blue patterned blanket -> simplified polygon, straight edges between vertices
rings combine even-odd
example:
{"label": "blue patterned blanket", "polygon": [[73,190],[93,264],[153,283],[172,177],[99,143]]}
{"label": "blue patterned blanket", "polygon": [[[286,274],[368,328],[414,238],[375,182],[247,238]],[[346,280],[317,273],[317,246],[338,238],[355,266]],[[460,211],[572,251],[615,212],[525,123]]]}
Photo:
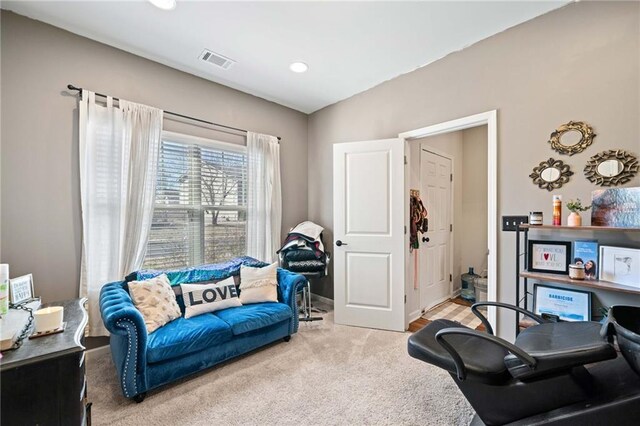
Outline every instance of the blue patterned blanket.
{"label": "blue patterned blanket", "polygon": [[221,280],[233,276],[239,275],[241,265],[253,267],[263,267],[269,264],[247,256],[243,256],[231,260],[227,262],[215,264],[207,264],[172,270],[162,270],[146,269],[133,272],[125,278],[126,282],[145,280],[155,277],[164,273],[167,275],[172,286],[176,286],[182,283],[192,283],[206,281]]}

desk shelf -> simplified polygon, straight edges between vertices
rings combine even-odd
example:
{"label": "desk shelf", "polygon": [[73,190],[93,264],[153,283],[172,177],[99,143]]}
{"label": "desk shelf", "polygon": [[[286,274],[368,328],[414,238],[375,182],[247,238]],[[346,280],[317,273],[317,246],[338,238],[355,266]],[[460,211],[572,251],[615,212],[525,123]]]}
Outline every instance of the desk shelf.
{"label": "desk shelf", "polygon": [[610,232],[612,231],[617,232],[640,232],[640,228],[618,227],[594,226],[570,226],[562,225],[564,226],[546,225],[537,225],[523,224],[518,227],[522,230],[532,230],[539,229],[546,230],[569,231],[574,231],[578,232],[582,231],[599,232]]}
{"label": "desk shelf", "polygon": [[[527,288],[529,280],[533,280],[586,288],[632,295],[640,295],[640,288],[618,284],[606,281],[594,280],[575,280],[566,275],[532,272],[528,270],[527,257],[529,231],[545,233],[574,233],[578,235],[585,232],[598,233],[607,233],[621,236],[625,233],[640,233],[640,228],[596,226],[585,226],[573,227],[569,226],[539,225],[522,224],[517,227],[516,234],[516,305],[528,309],[528,298]],[[516,315],[515,326],[517,335],[521,327],[519,315]],[[521,240],[524,240],[524,262],[521,258]]]}
{"label": "desk shelf", "polygon": [[579,280],[572,279],[567,275],[562,275],[545,273],[541,273],[525,271],[521,271],[519,275],[523,278],[532,279],[545,282],[551,282],[578,286],[615,292],[619,292],[640,295],[640,288],[622,285],[606,281],[596,280],[591,279]]}

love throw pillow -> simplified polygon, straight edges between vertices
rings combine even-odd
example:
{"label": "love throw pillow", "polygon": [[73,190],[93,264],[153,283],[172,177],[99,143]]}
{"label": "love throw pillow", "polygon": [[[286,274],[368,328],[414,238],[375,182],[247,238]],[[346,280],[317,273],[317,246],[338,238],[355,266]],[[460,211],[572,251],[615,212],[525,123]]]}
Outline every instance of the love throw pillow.
{"label": "love throw pillow", "polygon": [[185,313],[184,317],[187,319],[204,313],[211,312],[228,308],[242,306],[235,284],[233,277],[230,277],[222,281],[210,284],[180,284],[182,292],[185,308]]}
{"label": "love throw pillow", "polygon": [[266,302],[277,302],[277,263],[272,264],[261,268],[241,266],[240,275],[240,301],[244,304],[248,304]]}

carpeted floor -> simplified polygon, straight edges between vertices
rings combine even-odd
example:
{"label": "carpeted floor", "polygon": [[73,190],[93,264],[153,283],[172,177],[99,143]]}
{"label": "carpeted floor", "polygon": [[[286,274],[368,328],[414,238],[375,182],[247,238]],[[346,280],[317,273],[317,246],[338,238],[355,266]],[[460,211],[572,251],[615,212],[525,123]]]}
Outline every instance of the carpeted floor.
{"label": "carpeted floor", "polygon": [[109,353],[87,357],[89,399],[92,403],[92,424],[97,425],[327,425],[468,425],[472,417],[472,410],[448,374],[437,368],[413,359],[407,354],[406,343],[409,333],[398,333],[335,325],[330,311],[321,322],[301,323],[299,332],[287,343],[277,343],[238,359],[150,392],[144,402],[138,404],[123,398]]}

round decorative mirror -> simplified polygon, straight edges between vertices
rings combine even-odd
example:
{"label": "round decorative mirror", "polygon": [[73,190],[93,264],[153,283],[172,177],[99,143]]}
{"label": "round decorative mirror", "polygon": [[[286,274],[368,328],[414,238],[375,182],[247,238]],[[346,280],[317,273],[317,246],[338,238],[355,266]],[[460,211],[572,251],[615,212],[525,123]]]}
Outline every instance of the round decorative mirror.
{"label": "round decorative mirror", "polygon": [[596,135],[587,123],[571,121],[562,125],[558,129],[551,133],[549,142],[554,150],[561,154],[573,155],[581,152],[593,143],[593,139]]}
{"label": "round decorative mirror", "polygon": [[624,167],[621,161],[612,159],[606,160],[598,164],[597,169],[597,173],[605,177],[614,177],[619,175],[623,171]]}
{"label": "round decorative mirror", "polygon": [[528,176],[533,179],[533,183],[539,186],[539,188],[548,190],[549,191],[562,187],[564,183],[568,182],[570,177],[574,173],[570,170],[570,166],[566,164],[562,161],[549,158],[549,160],[541,162],[538,166],[534,167],[532,173]]}
{"label": "round decorative mirror", "polygon": [[628,182],[637,174],[639,167],[638,160],[634,155],[630,154],[623,150],[608,150],[597,154],[591,157],[584,168],[585,175],[588,180],[600,186],[614,186],[621,185]]}
{"label": "round decorative mirror", "polygon": [[554,182],[558,180],[560,178],[561,174],[560,170],[554,167],[548,167],[543,170],[540,174],[540,176],[544,181],[549,182]]}

